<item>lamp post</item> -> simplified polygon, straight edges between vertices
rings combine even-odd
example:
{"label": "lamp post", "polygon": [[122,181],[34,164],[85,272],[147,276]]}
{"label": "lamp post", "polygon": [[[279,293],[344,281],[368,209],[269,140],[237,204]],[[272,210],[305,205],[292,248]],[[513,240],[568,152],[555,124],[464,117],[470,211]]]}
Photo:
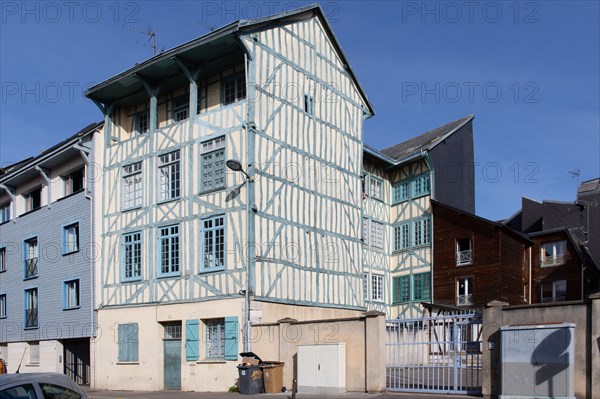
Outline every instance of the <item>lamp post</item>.
{"label": "lamp post", "polygon": [[243,345],[243,351],[246,352],[250,351],[250,309],[251,295],[253,295],[253,281],[252,274],[255,258],[254,237],[255,233],[254,214],[255,210],[254,199],[254,179],[244,170],[240,160],[231,159],[226,161],[226,166],[231,170],[235,172],[240,172],[244,174],[247,185],[246,191],[247,193],[246,210],[247,222],[247,232],[246,237],[247,243],[246,266],[246,280],[244,292],[245,300],[244,325],[245,331]]}

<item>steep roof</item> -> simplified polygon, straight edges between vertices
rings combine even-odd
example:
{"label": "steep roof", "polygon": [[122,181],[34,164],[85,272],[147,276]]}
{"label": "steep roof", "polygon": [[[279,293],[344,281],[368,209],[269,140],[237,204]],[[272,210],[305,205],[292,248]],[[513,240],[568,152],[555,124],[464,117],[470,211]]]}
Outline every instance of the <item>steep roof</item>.
{"label": "steep roof", "polygon": [[[321,21],[326,32],[344,66],[354,83],[370,114],[374,116],[374,110],[347,59],[326,18],[324,13],[319,4],[314,4],[267,17],[245,20],[238,20],[190,41],[170,49],[132,67],[123,72],[92,87],[85,92],[85,96],[95,101],[106,104],[112,101],[126,97],[130,97],[129,101],[135,101],[139,100],[138,92],[143,91],[143,85],[139,78],[144,78],[156,81],[167,79],[174,79],[173,74],[181,69],[177,60],[194,65],[205,64],[207,72],[212,68],[217,68],[221,67],[210,60],[231,56],[231,49],[244,51],[244,47],[239,39],[239,35],[268,29],[274,27],[278,23],[301,21],[316,16]],[[177,81],[172,84],[181,83]]]}
{"label": "steep roof", "polygon": [[386,156],[397,160],[401,160],[424,150],[431,150],[433,147],[459,129],[474,118],[474,115],[470,115],[456,120],[400,143],[382,150],[380,152]]}

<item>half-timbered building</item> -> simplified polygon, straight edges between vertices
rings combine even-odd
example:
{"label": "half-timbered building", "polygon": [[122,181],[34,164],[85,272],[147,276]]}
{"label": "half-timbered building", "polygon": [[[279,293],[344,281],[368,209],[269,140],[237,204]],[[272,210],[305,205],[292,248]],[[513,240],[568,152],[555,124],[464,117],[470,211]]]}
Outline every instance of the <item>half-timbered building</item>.
{"label": "half-timbered building", "polygon": [[105,141],[101,200],[102,262],[97,279],[98,319],[102,332],[96,351],[97,388],[226,391],[237,379],[238,352],[251,348],[252,339],[269,339],[247,335],[249,323],[272,322],[284,317],[303,319],[345,316],[364,310],[361,227],[361,187],[364,120],[374,113],[319,6],[312,6],[277,16],[249,21],[238,21],[159,55],[91,88],[86,94],[105,112]]}

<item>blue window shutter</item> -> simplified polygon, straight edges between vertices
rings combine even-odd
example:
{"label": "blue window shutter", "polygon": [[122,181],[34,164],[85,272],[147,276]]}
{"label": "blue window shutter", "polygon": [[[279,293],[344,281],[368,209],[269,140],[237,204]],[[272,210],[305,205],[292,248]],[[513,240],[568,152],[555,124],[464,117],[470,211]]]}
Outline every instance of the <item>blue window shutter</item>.
{"label": "blue window shutter", "polygon": [[186,351],[186,360],[189,361],[199,360],[199,320],[186,320],[186,341],[185,345]]}
{"label": "blue window shutter", "polygon": [[136,362],[138,361],[138,323],[130,324],[129,333],[129,353],[130,355],[128,360]]}
{"label": "blue window shutter", "polygon": [[126,361],[126,355],[127,357],[125,340],[127,335],[127,325],[120,324],[118,327],[118,361]]}
{"label": "blue window shutter", "polygon": [[225,360],[238,360],[238,317],[225,317]]}

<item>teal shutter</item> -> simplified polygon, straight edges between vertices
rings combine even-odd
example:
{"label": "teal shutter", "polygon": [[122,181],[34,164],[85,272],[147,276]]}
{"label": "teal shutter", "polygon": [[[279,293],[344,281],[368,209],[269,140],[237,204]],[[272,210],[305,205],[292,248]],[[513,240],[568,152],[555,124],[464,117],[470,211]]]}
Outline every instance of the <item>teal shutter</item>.
{"label": "teal shutter", "polygon": [[225,317],[225,360],[238,360],[238,317]]}
{"label": "teal shutter", "polygon": [[129,331],[129,361],[136,362],[138,361],[138,323],[130,324]]}
{"label": "teal shutter", "polygon": [[186,353],[186,360],[189,361],[199,360],[199,320],[186,320],[186,341],[185,345]]}
{"label": "teal shutter", "polygon": [[131,324],[120,324],[118,328],[118,360],[122,362],[138,362],[138,323],[133,323]]}

